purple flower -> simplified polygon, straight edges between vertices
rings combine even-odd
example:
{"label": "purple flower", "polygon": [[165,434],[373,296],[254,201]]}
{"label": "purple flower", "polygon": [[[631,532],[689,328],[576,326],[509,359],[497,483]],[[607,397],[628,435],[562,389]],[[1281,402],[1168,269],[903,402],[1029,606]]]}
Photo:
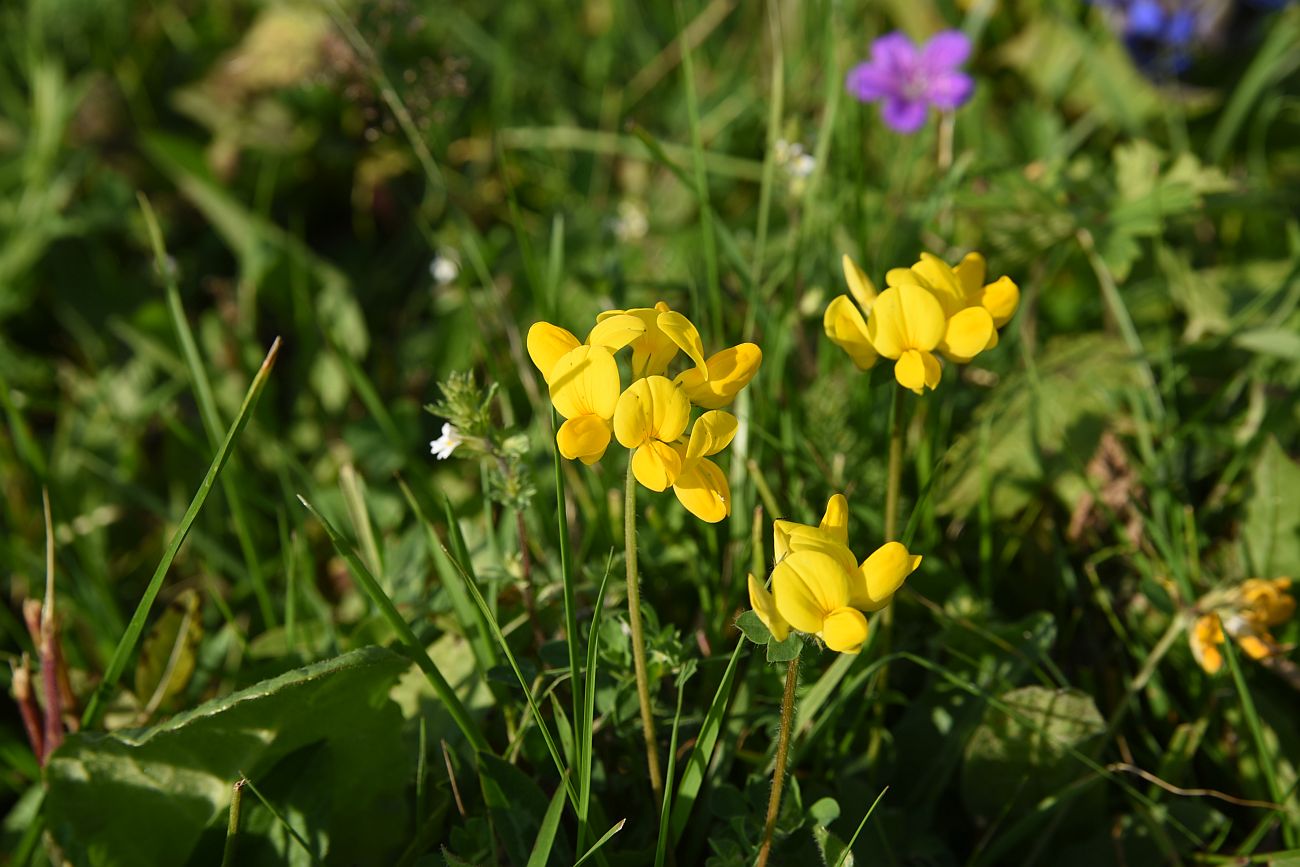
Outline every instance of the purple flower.
{"label": "purple flower", "polygon": [[846,86],[849,92],[861,101],[880,101],[882,120],[898,133],[913,134],[925,124],[929,105],[948,111],[958,108],[970,98],[974,86],[971,77],[959,70],[971,52],[970,39],[959,30],[939,32],[919,49],[904,33],[894,32],[878,39],[872,44],[871,59],[854,67],[847,75]]}

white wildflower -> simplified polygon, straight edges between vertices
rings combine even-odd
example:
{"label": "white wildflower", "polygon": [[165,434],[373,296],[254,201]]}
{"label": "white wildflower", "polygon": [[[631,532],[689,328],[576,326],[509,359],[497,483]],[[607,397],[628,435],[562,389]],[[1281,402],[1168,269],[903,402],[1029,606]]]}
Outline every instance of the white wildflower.
{"label": "white wildflower", "polygon": [[430,273],[437,285],[442,286],[448,285],[457,279],[460,271],[460,264],[454,253],[444,254],[440,253],[435,255],[429,267]]}
{"label": "white wildflower", "polygon": [[431,453],[440,460],[450,457],[456,448],[464,442],[465,438],[457,428],[449,423],[443,423],[442,434],[438,439],[431,441]]}

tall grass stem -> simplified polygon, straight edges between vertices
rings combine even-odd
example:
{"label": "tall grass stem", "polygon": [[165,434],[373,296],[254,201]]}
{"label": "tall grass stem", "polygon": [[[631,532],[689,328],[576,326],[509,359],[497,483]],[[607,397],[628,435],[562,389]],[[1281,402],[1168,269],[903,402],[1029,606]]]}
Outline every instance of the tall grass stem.
{"label": "tall grass stem", "polygon": [[662,804],[663,786],[659,763],[645,656],[644,638],[640,606],[636,535],[636,483],[630,452],[626,478],[624,512],[627,597],[635,672],[646,751],[648,772],[657,807]]}

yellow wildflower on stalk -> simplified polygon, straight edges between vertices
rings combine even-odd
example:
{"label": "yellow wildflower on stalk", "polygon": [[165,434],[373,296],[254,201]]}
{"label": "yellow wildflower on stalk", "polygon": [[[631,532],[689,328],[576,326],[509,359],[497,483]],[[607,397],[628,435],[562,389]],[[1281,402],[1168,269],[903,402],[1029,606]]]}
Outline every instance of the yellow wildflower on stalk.
{"label": "yellow wildflower on stalk", "polygon": [[865,613],[881,610],[921,561],[921,556],[910,554],[900,542],[887,542],[859,564],[847,544],[847,501],[838,493],[830,499],[821,525],[813,526],[778,520],[774,528],[775,563],[770,593],[753,574],[747,579],[752,608],[777,641],[785,640],[791,630],[818,637],[833,651],[856,654],[867,640],[868,628]]}
{"label": "yellow wildflower on stalk", "polygon": [[1274,579],[1249,579],[1237,587],[1208,594],[1198,602],[1198,609],[1206,612],[1196,619],[1189,633],[1189,641],[1194,658],[1207,673],[1214,674],[1221,670],[1224,659],[1219,646],[1225,642],[1225,630],[1251,659],[1265,660],[1279,653],[1280,649],[1269,629],[1284,623],[1292,617],[1296,608],[1296,601],[1289,593],[1291,578],[1283,577]]}
{"label": "yellow wildflower on stalk", "polygon": [[[762,361],[762,352],[753,343],[743,343],[706,358],[699,331],[689,319],[660,302],[653,307],[602,312],[583,343],[565,329],[543,321],[533,324],[526,339],[529,355],[545,379],[554,408],[565,420],[556,433],[557,449],[563,457],[590,465],[602,460],[612,437],[629,450],[624,507],[628,613],[649,780],[657,803],[662,803],[663,790],[652,711],[640,606],[635,527],[635,495],[637,483],[660,493],[671,486],[681,504],[703,521],[718,522],[731,513],[730,492],[726,476],[710,458],[731,443],[738,426],[736,418],[723,410],[754,377]],[[630,347],[630,384],[624,389],[616,353]],[[671,379],[667,374],[680,351],[691,363]],[[692,407],[706,409],[691,426]]]}
{"label": "yellow wildflower on stalk", "polygon": [[895,376],[900,385],[917,393],[936,387],[942,375],[937,353],[956,363],[968,363],[980,352],[998,345],[997,330],[1012,317],[1019,303],[1019,288],[1007,276],[985,285],[986,263],[979,253],[968,254],[955,268],[925,252],[912,268],[895,268],[886,273],[886,289],[878,294],[870,280],[848,256],[842,257],[846,280],[858,306],[843,294],[832,300],[822,320],[827,336],[846,351],[859,369],[869,369],[879,355],[895,361]]}
{"label": "yellow wildflower on stalk", "polygon": [[[884,608],[908,576],[918,567],[922,559],[894,540],[886,543],[859,564],[848,546],[848,503],[842,494],[831,496],[820,524],[815,526],[782,520],[774,522],[774,563],[771,592],[752,574],[748,576],[748,590],[753,612],[769,632],[768,659],[773,659],[771,641],[786,642],[792,631],[816,637],[832,650],[848,654],[858,654],[868,637],[866,613]],[[779,812],[793,718],[793,705],[798,683],[799,664],[797,647],[792,654],[786,653],[779,657],[788,660],[772,786],[757,864],[766,865]]]}

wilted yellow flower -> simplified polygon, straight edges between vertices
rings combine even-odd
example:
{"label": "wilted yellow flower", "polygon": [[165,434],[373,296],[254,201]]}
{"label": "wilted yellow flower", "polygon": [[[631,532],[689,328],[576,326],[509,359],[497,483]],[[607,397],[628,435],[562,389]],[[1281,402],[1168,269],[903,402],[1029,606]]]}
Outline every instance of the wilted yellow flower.
{"label": "wilted yellow flower", "polygon": [[752,608],[777,640],[784,640],[791,629],[820,637],[832,651],[858,653],[868,634],[865,613],[883,608],[908,576],[919,566],[922,558],[909,553],[898,541],[884,544],[859,565],[847,544],[847,501],[839,493],[830,499],[821,525],[815,526],[780,520],[774,524],[775,560],[770,593],[752,574],[747,581]]}
{"label": "wilted yellow flower", "polygon": [[1285,577],[1275,579],[1249,579],[1236,588],[1209,594],[1199,603],[1203,610],[1208,607],[1214,610],[1197,618],[1189,634],[1189,642],[1194,658],[1207,673],[1216,674],[1223,665],[1223,656],[1218,646],[1225,642],[1225,630],[1251,659],[1261,660],[1278,653],[1278,646],[1268,627],[1281,625],[1295,613],[1295,599],[1287,591],[1292,581]]}

